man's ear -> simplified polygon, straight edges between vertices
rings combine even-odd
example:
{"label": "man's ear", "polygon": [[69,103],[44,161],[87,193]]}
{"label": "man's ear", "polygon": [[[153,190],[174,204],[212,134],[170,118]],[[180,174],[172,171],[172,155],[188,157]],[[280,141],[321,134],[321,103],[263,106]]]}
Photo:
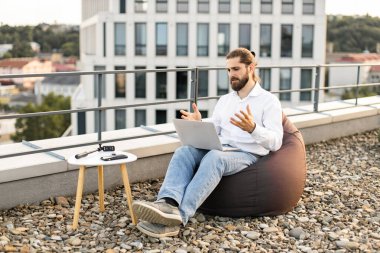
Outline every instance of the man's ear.
{"label": "man's ear", "polygon": [[250,70],[254,72],[255,70],[255,66],[252,62],[249,66]]}

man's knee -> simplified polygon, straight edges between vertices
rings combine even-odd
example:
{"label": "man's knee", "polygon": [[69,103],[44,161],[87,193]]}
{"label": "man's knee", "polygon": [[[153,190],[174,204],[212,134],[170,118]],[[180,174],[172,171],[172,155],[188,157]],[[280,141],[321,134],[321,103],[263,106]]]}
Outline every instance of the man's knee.
{"label": "man's knee", "polygon": [[210,158],[218,160],[223,158],[223,151],[217,150],[211,150],[207,153],[207,157],[211,157]]}
{"label": "man's knee", "polygon": [[216,150],[212,150],[207,153],[205,158],[203,159],[204,161],[214,165],[215,166],[220,169],[224,168],[224,158],[223,151]]}
{"label": "man's knee", "polygon": [[185,145],[187,146],[182,146],[178,147],[175,151],[177,154],[177,152],[180,153],[190,153],[195,151],[196,149],[194,147],[190,146]]}

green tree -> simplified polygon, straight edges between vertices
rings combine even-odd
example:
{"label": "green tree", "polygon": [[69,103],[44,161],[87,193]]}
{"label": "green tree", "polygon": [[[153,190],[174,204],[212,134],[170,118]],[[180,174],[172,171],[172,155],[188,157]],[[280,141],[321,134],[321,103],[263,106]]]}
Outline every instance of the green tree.
{"label": "green tree", "polygon": [[63,44],[61,50],[64,56],[72,56],[79,55],[79,45],[77,43],[71,42],[67,42]]}
{"label": "green tree", "polygon": [[26,57],[31,55],[28,44],[33,41],[39,43],[41,52],[49,53],[50,52],[62,50],[66,56],[75,56],[79,57],[79,30],[77,26],[67,27],[59,25],[51,25],[41,24],[36,26],[17,26],[13,27],[8,25],[0,26],[0,44],[14,44],[14,49],[10,52],[13,57]]}
{"label": "green tree", "polygon": [[[70,114],[58,114],[60,115],[42,116],[35,117],[21,118],[17,119],[15,127],[16,127],[16,133],[11,137],[13,141],[19,142],[23,140],[27,140],[28,141],[44,139],[53,138],[61,136],[64,132],[71,124]],[[70,98],[59,95],[55,95],[53,92],[43,98],[43,102],[39,105],[34,104],[30,103],[23,107],[18,110],[19,113],[26,113],[45,112],[50,111],[65,110],[70,109]]]}
{"label": "green tree", "polygon": [[[375,88],[367,87],[360,87],[358,91],[358,98],[362,97],[375,96],[377,95],[376,89]],[[342,97],[343,100],[348,99],[350,99],[355,98],[356,94],[356,88],[352,88],[350,89],[346,89],[343,94]]]}
{"label": "green tree", "polygon": [[328,16],[327,29],[327,41],[334,43],[334,51],[339,52],[362,52],[365,50],[369,50],[371,52],[376,52],[376,43],[380,42],[380,18],[366,15],[367,16]]}
{"label": "green tree", "polygon": [[13,57],[11,52],[9,51],[8,50],[5,54],[4,52],[3,59],[12,58]]}
{"label": "green tree", "polygon": [[29,43],[24,41],[17,40],[13,43],[13,47],[11,51],[10,49],[10,54],[13,55],[11,56],[16,58],[19,57],[31,57],[35,55],[35,53],[33,52],[31,47]]}

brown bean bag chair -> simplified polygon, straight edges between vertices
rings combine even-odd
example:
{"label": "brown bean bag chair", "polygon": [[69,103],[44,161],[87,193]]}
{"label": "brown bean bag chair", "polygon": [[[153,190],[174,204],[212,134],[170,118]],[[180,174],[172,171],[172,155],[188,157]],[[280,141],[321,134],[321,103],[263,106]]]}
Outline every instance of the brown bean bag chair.
{"label": "brown bean bag chair", "polygon": [[275,152],[271,152],[267,155],[261,158],[254,164],[236,174],[229,176],[225,176],[199,209],[203,213],[221,216],[235,217],[254,216],[270,216],[283,214],[293,209],[302,195],[305,183],[306,175],[306,166],[305,145],[301,133],[285,115],[283,115],[283,127],[284,131],[282,148]]}

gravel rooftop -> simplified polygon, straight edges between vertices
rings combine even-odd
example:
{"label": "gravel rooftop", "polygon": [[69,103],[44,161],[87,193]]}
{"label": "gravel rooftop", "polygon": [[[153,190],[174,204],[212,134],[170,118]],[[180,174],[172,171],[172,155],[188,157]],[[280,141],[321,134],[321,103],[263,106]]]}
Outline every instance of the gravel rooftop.
{"label": "gravel rooftop", "polygon": [[[0,252],[123,252],[380,252],[380,144],[378,138],[379,131],[370,131],[359,134],[306,146],[308,167],[306,187],[301,199],[295,209],[287,214],[274,217],[246,218],[232,218],[204,215],[198,212],[190,221],[186,227],[182,227],[178,237],[157,239],[143,235],[131,223],[123,188],[119,187],[105,192],[106,211],[99,214],[97,193],[83,196],[79,227],[76,232],[71,229],[75,199],[71,197],[52,198],[35,205],[24,205],[0,211]],[[158,180],[132,184],[133,199],[154,200],[163,180]]]}

